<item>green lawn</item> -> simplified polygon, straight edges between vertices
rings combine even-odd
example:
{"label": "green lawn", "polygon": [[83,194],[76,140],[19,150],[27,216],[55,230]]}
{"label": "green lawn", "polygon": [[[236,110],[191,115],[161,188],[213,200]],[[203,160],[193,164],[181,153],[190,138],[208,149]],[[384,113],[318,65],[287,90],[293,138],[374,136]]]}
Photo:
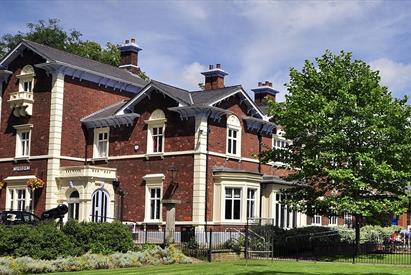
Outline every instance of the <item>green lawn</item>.
{"label": "green lawn", "polygon": [[[291,275],[328,274],[345,275],[356,274],[379,275],[402,274],[411,274],[411,267],[379,265],[340,263],[308,262],[284,261],[256,260],[249,261],[247,266],[245,260],[240,261],[204,263],[198,263],[182,265],[168,265],[118,269],[89,271],[79,272],[74,274],[77,274],[157,274],[190,274],[194,275],[203,274],[270,274]],[[61,274],[73,274],[73,273],[58,273]]]}

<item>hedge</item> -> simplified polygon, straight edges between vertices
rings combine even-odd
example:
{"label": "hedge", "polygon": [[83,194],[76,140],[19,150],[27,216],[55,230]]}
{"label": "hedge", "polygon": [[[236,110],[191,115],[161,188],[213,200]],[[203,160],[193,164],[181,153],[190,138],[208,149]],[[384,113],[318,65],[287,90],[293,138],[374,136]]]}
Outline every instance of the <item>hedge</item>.
{"label": "hedge", "polygon": [[133,243],[131,234],[128,227],[118,222],[108,223],[79,223],[75,221],[69,221],[63,226],[62,230],[58,229],[57,224],[53,222],[43,223],[36,225],[30,225],[26,224],[18,225],[0,225],[0,256],[9,256],[18,257],[27,256],[36,259],[55,259],[59,257],[70,256],[77,256],[82,255],[88,252],[104,254],[110,254],[114,252],[126,252],[133,249]]}

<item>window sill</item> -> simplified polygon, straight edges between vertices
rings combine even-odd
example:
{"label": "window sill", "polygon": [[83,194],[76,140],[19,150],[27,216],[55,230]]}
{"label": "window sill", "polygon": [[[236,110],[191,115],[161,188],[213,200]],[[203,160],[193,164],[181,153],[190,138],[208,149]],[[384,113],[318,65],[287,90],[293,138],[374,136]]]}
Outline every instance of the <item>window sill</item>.
{"label": "window sill", "polygon": [[15,163],[20,162],[29,162],[30,157],[28,156],[22,156],[18,157],[15,157],[14,160]]}
{"label": "window sill", "polygon": [[164,223],[160,220],[146,220],[145,219],[144,224],[151,225],[161,225]]}
{"label": "window sill", "polygon": [[237,155],[226,154],[226,158],[227,160],[231,159],[234,160],[238,160],[240,162],[242,161],[242,157]]}
{"label": "window sill", "polygon": [[160,152],[158,153],[149,153],[145,154],[145,157],[147,161],[150,157],[152,158],[155,157],[161,157],[161,159],[164,159],[164,152]]}
{"label": "window sill", "polygon": [[91,161],[92,163],[99,162],[104,162],[108,163],[108,157],[94,157],[96,158],[92,158]]}

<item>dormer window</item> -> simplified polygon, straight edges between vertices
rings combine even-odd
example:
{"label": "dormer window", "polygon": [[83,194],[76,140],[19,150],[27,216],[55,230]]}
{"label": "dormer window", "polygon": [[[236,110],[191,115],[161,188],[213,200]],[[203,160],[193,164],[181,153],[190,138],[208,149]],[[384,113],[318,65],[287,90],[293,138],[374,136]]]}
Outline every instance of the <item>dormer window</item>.
{"label": "dormer window", "polygon": [[22,70],[20,74],[16,76],[19,82],[18,89],[17,91],[13,91],[10,95],[8,102],[10,104],[10,108],[13,109],[13,115],[17,117],[31,116],[33,107],[33,93],[35,73],[33,67],[30,65],[25,65]]}
{"label": "dormer window", "polygon": [[109,128],[97,128],[95,129],[94,130],[94,143],[93,158],[98,159],[106,159],[108,158],[109,138]]}
{"label": "dormer window", "polygon": [[232,115],[230,115],[227,119],[227,146],[226,151],[227,155],[232,156],[241,156],[241,125],[239,120],[236,116]]}
{"label": "dormer window", "polygon": [[144,121],[147,125],[147,154],[160,154],[164,153],[164,149],[165,135],[164,137],[166,119],[163,111],[159,109],[155,109],[152,113],[149,119]]}

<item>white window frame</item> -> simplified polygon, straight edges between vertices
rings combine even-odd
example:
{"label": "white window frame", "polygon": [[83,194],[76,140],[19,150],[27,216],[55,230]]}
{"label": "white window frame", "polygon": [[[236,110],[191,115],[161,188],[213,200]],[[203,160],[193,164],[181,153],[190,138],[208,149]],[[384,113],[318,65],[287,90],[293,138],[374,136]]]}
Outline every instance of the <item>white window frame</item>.
{"label": "white window frame", "polygon": [[[166,125],[167,119],[165,118],[165,114],[161,109],[157,109],[152,112],[152,113],[149,119],[144,121],[147,125],[147,143],[146,154],[147,156],[154,155],[163,155],[165,151],[165,135]],[[154,150],[154,145],[153,140],[155,136],[159,137],[159,135],[154,135],[154,129],[156,128],[160,128],[162,129],[162,133],[161,138],[162,136],[161,145],[161,150],[157,151],[158,150]]]}
{"label": "white window frame", "polygon": [[[149,223],[161,223],[162,221],[162,208],[163,186],[163,182],[165,177],[164,174],[148,174],[143,177],[146,183],[145,192],[145,213],[144,222]],[[151,216],[151,190],[154,189],[160,189],[160,195],[159,214],[159,218],[157,219],[152,219]]]}
{"label": "white window frame", "polygon": [[344,225],[347,226],[352,226],[353,224],[353,219],[352,215],[346,212],[344,214]]}
{"label": "white window frame", "polygon": [[91,216],[92,222],[104,222],[108,221],[110,210],[110,204],[111,204],[109,192],[103,188],[99,188],[92,193],[91,198]]}
{"label": "white window frame", "polygon": [[[256,217],[256,208],[257,202],[256,204],[257,197],[256,199],[257,190],[253,188],[247,188],[247,199],[246,197],[247,205],[247,219],[251,219]],[[253,198],[250,198],[250,191],[254,192],[253,193]]]}
{"label": "white window frame", "polygon": [[[161,187],[149,187],[149,193],[148,191],[149,199],[149,209],[150,215],[149,220],[154,221],[160,221],[161,219],[161,213],[162,209],[161,204],[162,196]],[[154,197],[153,194],[153,190],[154,192]]]}
{"label": "white window frame", "polygon": [[[7,186],[6,205],[6,209],[9,210],[25,211],[29,212],[33,212],[34,207],[33,202],[33,192],[30,188],[22,186],[13,186],[11,187]],[[24,192],[21,194],[25,194],[23,199],[19,198],[19,194],[20,192]],[[20,208],[19,206],[20,202],[24,202],[24,208]]]}
{"label": "white window frame", "polygon": [[[68,199],[68,204],[69,210],[67,214],[68,221],[69,220],[71,219],[79,221],[78,220],[80,219],[80,193],[79,194],[78,190],[74,190],[69,194]],[[73,192],[77,192],[79,195],[78,197],[72,197]],[[71,213],[73,217],[71,218],[70,219],[70,215]]]}
{"label": "white window frame", "polygon": [[[16,129],[16,140],[15,155],[15,159],[27,159],[30,157],[31,147],[32,130],[33,126],[32,124],[25,124],[23,125],[16,125],[12,127]],[[23,140],[22,136],[26,133],[28,133],[28,138],[25,143],[25,146],[23,146]]]}
{"label": "white window frame", "polygon": [[[94,131],[94,136],[93,155],[93,159],[107,159],[109,155],[110,134],[110,128],[108,127],[104,127],[106,128],[95,128]],[[108,139],[103,141],[106,142],[105,149],[106,150],[105,155],[102,155],[99,148],[100,148],[100,144],[101,140],[99,138],[100,134],[106,134]]]}
{"label": "white window frame", "polygon": [[[273,134],[272,137],[272,148],[275,149],[286,150],[288,145],[290,144],[290,141],[279,135]],[[279,143],[281,144],[278,144]]]}
{"label": "white window frame", "polygon": [[336,215],[330,215],[328,221],[329,219],[328,225],[331,226],[337,226],[338,224],[338,216]]}
{"label": "white window frame", "polygon": [[[311,225],[320,226],[322,226],[322,216],[317,214],[314,214],[312,218],[312,222]],[[319,220],[318,222],[316,221]]]}
{"label": "white window frame", "polygon": [[[229,115],[227,119],[227,123],[226,142],[226,155],[228,156],[237,157],[241,157],[241,147],[242,129],[240,121],[235,115]],[[236,143],[235,148],[236,152],[234,153],[232,152],[233,146],[233,142],[231,142],[231,146],[229,146],[229,140],[237,142]],[[234,138],[231,134],[230,136],[230,132],[236,132],[236,138]]]}
{"label": "white window frame", "polygon": [[[243,191],[241,187],[225,187],[224,190],[224,208],[223,206],[224,212],[224,220],[227,221],[236,221],[240,222],[242,217],[242,209],[243,195]],[[235,201],[239,201],[239,218],[234,218],[234,203]],[[227,201],[231,201],[231,218],[227,218],[226,215]],[[239,195],[241,196],[239,198],[235,197],[235,190],[239,190],[240,191]],[[229,192],[231,196],[230,198],[227,198],[227,191],[229,190],[232,192]]]}
{"label": "white window frame", "polygon": [[288,209],[288,206],[280,203],[286,199],[286,195],[285,195],[279,190],[273,190],[272,195],[272,211],[273,225],[277,226],[277,227],[285,229],[289,229],[298,227],[298,222],[300,213],[294,210]]}
{"label": "white window frame", "polygon": [[[31,93],[33,92],[34,84],[34,80],[35,76],[34,69],[31,65],[27,65],[25,66],[24,66],[21,72],[21,74],[16,76],[19,80],[19,92],[26,92]],[[24,85],[25,87],[24,83],[29,83],[30,88],[29,91],[26,91]]]}

